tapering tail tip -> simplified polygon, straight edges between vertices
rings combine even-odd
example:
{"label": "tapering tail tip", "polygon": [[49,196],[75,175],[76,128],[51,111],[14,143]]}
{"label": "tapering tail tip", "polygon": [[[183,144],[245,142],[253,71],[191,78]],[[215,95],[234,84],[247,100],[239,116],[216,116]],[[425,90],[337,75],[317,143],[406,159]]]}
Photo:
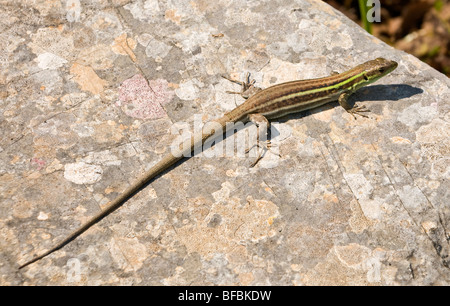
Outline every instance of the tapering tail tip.
{"label": "tapering tail tip", "polygon": [[18,270],[20,270],[37,261],[38,260],[40,259],[37,258],[35,258],[23,264],[18,267]]}
{"label": "tapering tail tip", "polygon": [[52,252],[47,252],[39,256],[35,257],[32,259],[23,264],[18,267],[18,270],[20,270],[43,258],[51,253]]}
{"label": "tapering tail tip", "polygon": [[26,263],[19,266],[18,269],[19,270],[23,269],[24,268],[34,262],[28,261],[30,262],[26,262]]}
{"label": "tapering tail tip", "polygon": [[32,261],[29,261],[23,264],[18,267],[18,270],[20,270],[35,262],[35,260],[30,260]]}

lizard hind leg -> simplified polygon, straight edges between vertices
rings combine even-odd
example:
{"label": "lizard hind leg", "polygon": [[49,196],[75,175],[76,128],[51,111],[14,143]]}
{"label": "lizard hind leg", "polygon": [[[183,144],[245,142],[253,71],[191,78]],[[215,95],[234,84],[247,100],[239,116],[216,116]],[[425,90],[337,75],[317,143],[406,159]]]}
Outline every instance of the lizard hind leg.
{"label": "lizard hind leg", "polygon": [[249,120],[257,126],[256,144],[246,149],[245,152],[246,154],[250,152],[255,146],[258,148],[258,156],[249,167],[254,167],[264,156],[266,152],[270,149],[272,145],[270,139],[270,123],[267,118],[260,114],[249,114]]}

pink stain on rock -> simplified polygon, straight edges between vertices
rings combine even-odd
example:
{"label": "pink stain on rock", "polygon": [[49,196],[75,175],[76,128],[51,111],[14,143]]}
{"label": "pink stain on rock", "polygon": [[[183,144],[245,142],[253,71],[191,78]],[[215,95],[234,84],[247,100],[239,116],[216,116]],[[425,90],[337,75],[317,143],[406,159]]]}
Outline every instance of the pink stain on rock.
{"label": "pink stain on rock", "polygon": [[30,161],[32,164],[37,166],[37,170],[40,171],[46,164],[46,162],[45,161],[38,158],[32,158]]}
{"label": "pink stain on rock", "polygon": [[166,113],[162,106],[170,101],[173,96],[173,91],[169,90],[167,81],[162,79],[152,80],[147,83],[146,79],[141,75],[138,74],[123,82],[119,89],[119,99],[117,103],[126,114],[134,118],[143,119],[155,119],[163,117],[167,114]]}

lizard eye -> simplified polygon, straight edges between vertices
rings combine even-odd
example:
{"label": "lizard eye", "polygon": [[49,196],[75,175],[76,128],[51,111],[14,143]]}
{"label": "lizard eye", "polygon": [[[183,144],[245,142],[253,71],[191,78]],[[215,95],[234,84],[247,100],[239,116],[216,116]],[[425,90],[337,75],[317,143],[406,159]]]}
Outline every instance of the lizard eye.
{"label": "lizard eye", "polygon": [[377,70],[381,73],[384,73],[385,72],[385,68],[380,68]]}
{"label": "lizard eye", "polygon": [[365,81],[368,81],[369,80],[366,74],[364,74],[363,77]]}

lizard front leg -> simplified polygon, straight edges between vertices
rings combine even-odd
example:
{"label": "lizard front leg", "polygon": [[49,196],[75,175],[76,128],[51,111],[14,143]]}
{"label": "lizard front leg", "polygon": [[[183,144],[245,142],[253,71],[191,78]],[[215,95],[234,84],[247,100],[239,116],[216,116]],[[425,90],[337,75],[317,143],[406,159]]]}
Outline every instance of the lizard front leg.
{"label": "lizard front leg", "polygon": [[240,92],[230,91],[226,91],[227,93],[232,94],[237,94],[241,95],[244,99],[247,99],[259,91],[263,90],[262,89],[254,85],[257,81],[254,79],[250,80],[250,74],[248,71],[246,75],[245,81],[242,82],[237,80],[232,79],[224,75],[222,75],[222,77],[228,80],[241,86],[242,88]]}
{"label": "lizard front leg", "polygon": [[364,106],[353,106],[353,107],[348,104],[348,97],[353,93],[351,92],[345,92],[340,95],[338,99],[339,104],[349,113],[356,119],[356,118],[355,114],[366,118],[370,118],[366,115],[362,113],[366,112],[370,112],[371,111]]}

